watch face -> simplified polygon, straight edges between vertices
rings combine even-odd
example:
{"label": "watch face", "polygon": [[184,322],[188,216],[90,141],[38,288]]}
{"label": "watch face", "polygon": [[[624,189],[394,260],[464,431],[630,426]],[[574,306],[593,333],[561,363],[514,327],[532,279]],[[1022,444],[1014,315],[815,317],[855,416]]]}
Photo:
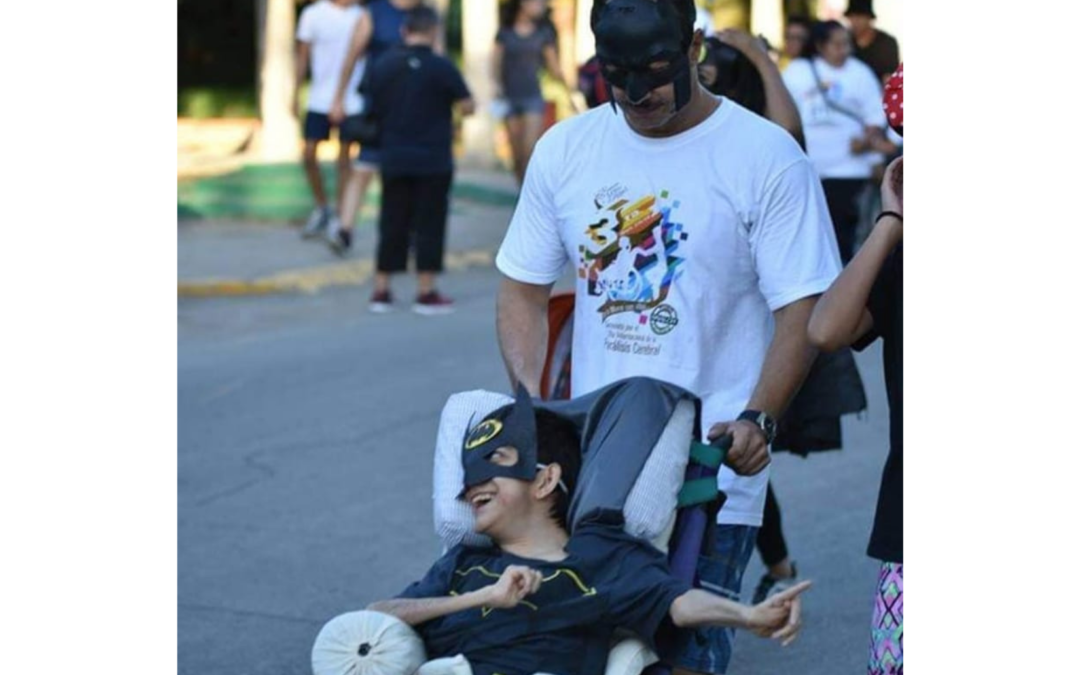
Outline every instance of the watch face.
{"label": "watch face", "polygon": [[766,412],[759,413],[754,421],[765,434],[767,438],[767,441],[771,443],[775,434],[775,424]]}
{"label": "watch face", "polygon": [[769,415],[762,411],[748,411],[741,414],[738,419],[750,421],[760,428],[767,437],[767,441],[771,443],[775,435],[775,423]]}

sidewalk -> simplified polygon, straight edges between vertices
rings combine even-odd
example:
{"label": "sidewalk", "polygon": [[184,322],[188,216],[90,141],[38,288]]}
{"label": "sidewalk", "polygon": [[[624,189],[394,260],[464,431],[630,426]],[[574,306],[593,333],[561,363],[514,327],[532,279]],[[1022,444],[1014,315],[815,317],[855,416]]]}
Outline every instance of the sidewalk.
{"label": "sidewalk", "polygon": [[[373,188],[356,229],[353,248],[344,259],[335,255],[321,238],[301,240],[299,222],[279,219],[270,220],[254,217],[231,218],[226,212],[218,217],[180,218],[178,228],[178,297],[211,297],[276,293],[317,292],[326,287],[363,285],[371,278],[376,243],[375,222],[377,216],[378,190]],[[512,174],[462,170],[455,177],[447,237],[446,268],[450,270],[493,265],[495,251],[502,239],[516,200],[516,187]],[[219,194],[230,198],[229,182],[246,181],[247,189],[241,196],[255,203],[261,200],[252,199],[257,183],[250,178],[275,171],[270,167],[257,167],[243,177],[232,174],[219,178]],[[178,200],[182,216],[184,201]],[[311,208],[308,200],[303,215]]]}

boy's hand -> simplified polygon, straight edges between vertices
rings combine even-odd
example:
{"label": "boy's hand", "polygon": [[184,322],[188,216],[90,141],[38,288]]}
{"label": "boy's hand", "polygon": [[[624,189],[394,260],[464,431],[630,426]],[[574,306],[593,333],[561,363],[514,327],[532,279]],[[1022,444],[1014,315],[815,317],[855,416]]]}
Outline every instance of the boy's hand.
{"label": "boy's hand", "polygon": [[810,581],[805,581],[771,597],[759,604],[751,607],[748,614],[747,629],[762,637],[781,640],[782,646],[786,646],[795,640],[801,628],[801,601],[798,596],[812,585]]}
{"label": "boy's hand", "polygon": [[493,608],[508,609],[513,608],[525,598],[539,590],[543,578],[541,573],[533,569],[523,566],[508,566],[496,583],[484,589],[486,593],[485,604]]}

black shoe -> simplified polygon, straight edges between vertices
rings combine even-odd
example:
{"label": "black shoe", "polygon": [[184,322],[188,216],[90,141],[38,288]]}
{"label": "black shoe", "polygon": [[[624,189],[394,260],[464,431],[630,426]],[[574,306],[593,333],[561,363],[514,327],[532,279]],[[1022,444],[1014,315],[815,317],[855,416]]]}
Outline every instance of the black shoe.
{"label": "black shoe", "polygon": [[350,230],[338,229],[334,229],[327,233],[327,240],[332,250],[340,256],[344,256],[351,247],[352,241],[352,233]]}

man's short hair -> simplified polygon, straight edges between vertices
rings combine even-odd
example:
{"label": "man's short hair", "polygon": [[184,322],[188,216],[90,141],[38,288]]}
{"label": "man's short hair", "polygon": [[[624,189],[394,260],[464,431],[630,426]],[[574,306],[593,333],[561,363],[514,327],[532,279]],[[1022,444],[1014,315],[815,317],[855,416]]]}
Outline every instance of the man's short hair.
{"label": "man's short hair", "polygon": [[537,432],[537,458],[540,463],[547,464],[559,463],[562,473],[562,480],[570,494],[559,489],[555,491],[555,502],[551,514],[564,529],[569,529],[567,520],[571,496],[574,492],[581,465],[581,456],[580,437],[576,427],[571,421],[546,409],[536,408],[535,413]]}
{"label": "man's short hair", "polygon": [[[671,4],[680,18],[681,43],[684,50],[689,49],[692,42],[697,9],[694,0],[653,0],[654,2]],[[593,0],[590,18],[590,27],[594,32],[602,10],[609,0]]]}
{"label": "man's short hair", "polygon": [[404,20],[403,27],[405,32],[411,34],[430,32],[439,25],[439,17],[437,12],[432,8],[423,4],[421,4],[408,11]]}

